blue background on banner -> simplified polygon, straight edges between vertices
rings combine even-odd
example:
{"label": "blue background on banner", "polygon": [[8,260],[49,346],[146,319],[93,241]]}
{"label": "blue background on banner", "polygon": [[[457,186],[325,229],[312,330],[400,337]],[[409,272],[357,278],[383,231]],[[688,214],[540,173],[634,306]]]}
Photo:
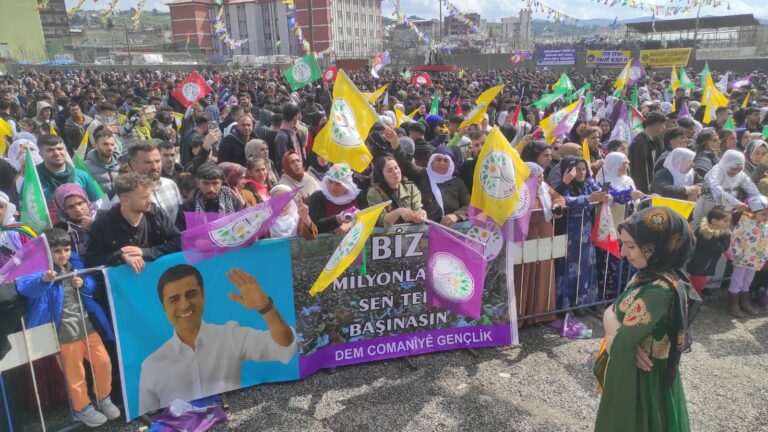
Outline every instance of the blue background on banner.
{"label": "blue background on banner", "polygon": [[[141,275],[136,275],[131,268],[125,265],[109,269],[107,273],[110,283],[112,299],[120,342],[120,350],[125,384],[124,393],[127,398],[126,414],[132,419],[138,416],[139,379],[142,361],[172,336],[173,329],[167,320],[157,293],[157,280],[168,267],[186,262],[182,253],[176,253],[147,264]],[[230,268],[237,267],[254,276],[267,294],[272,297],[275,305],[288,325],[296,330],[290,248],[290,242],[286,239],[276,239],[257,242],[251,247],[199,262],[194,266],[203,274],[205,294],[205,307],[203,318],[206,323],[222,325],[229,321],[236,321],[242,326],[266,330],[266,325],[258,312],[246,309],[227,297],[227,293],[236,292],[234,286],[226,279],[225,274]],[[299,379],[298,354],[287,365],[279,362],[244,362],[241,371],[242,388],[261,383],[294,380]]]}

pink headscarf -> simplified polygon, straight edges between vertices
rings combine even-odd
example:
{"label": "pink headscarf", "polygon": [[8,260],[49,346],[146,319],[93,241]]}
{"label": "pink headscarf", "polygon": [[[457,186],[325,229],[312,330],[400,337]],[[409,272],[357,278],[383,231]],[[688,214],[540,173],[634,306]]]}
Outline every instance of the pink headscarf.
{"label": "pink headscarf", "polygon": [[56,188],[53,198],[57,215],[60,220],[68,220],[67,216],[64,210],[66,201],[69,197],[76,196],[80,197],[89,204],[89,209],[92,210],[90,202],[87,195],[81,186],[75,183],[65,183]]}

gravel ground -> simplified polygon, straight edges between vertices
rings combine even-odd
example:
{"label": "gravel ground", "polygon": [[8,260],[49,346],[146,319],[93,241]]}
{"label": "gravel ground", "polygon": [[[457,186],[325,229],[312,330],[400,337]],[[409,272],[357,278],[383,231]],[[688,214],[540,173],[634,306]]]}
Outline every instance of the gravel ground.
{"label": "gravel ground", "polygon": [[[595,339],[573,341],[558,337],[552,329],[542,326],[521,330],[519,347],[489,348],[478,350],[479,358],[464,350],[414,357],[417,370],[410,370],[403,359],[341,368],[330,374],[320,372],[302,381],[259,386],[229,394],[229,422],[213,429],[217,431],[353,431],[386,430],[430,431],[466,430],[545,431],[592,431],[599,399],[594,390],[592,359],[602,337],[601,323],[595,317],[585,317],[584,321],[595,330]],[[681,368],[693,431],[768,431],[768,311],[750,320],[733,320],[724,313],[725,292],[707,297],[694,325],[695,342],[691,353],[684,355]],[[98,429],[102,431],[138,431],[142,423],[123,424],[118,421]]]}

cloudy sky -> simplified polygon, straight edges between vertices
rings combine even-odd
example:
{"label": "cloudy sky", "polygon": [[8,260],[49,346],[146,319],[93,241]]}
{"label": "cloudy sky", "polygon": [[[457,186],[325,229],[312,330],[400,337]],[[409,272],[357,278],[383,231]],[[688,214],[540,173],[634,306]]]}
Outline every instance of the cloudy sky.
{"label": "cloudy sky", "polygon": [[[641,17],[651,15],[646,12],[619,5],[612,7],[605,6],[602,0],[543,0],[543,3],[579,19],[605,18],[612,19],[617,16],[621,19]],[[453,0],[452,3],[459,7],[462,12],[478,12],[483,16],[496,21],[502,17],[517,15],[520,8],[525,6],[525,2],[520,0]],[[416,15],[426,18],[438,18],[438,0],[401,0],[401,8],[407,15]],[[732,10],[728,11],[724,5],[717,8],[703,6],[701,12],[701,16],[714,15],[724,15],[756,12],[754,5],[767,0],[730,0]],[[164,11],[169,10],[165,4],[170,0],[148,0],[144,10],[150,10],[154,8]],[[103,9],[110,0],[86,0],[85,9]],[[685,0],[645,0],[646,3],[664,5],[684,5],[689,3]],[[136,5],[139,0],[119,0],[117,9],[127,9]],[[394,9],[393,0],[382,0],[385,15],[393,14]],[[695,17],[695,12],[678,15],[679,18]],[[78,0],[66,0],[67,6],[72,8]],[[534,18],[546,19],[546,14],[535,13]],[[768,9],[764,9],[763,15],[758,18],[768,18]],[[442,13],[447,14],[445,7]]]}

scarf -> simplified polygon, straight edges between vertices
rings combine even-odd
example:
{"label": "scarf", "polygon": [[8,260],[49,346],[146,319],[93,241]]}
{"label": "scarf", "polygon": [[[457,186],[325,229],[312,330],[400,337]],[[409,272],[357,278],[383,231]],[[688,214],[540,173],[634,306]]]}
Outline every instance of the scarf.
{"label": "scarf", "polygon": [[41,182],[50,185],[52,191],[60,186],[67,183],[75,183],[75,171],[74,167],[66,163],[64,171],[57,173],[52,172],[43,164],[37,165],[37,171],[41,178]]}
{"label": "scarf", "polygon": [[246,184],[252,185],[258,194],[262,201],[262,202],[267,200],[270,198],[269,191],[269,186],[265,184],[261,184],[254,179],[249,177],[244,180],[245,185]]}
{"label": "scarf", "polygon": [[667,207],[649,207],[638,212],[619,225],[618,232],[624,230],[637,242],[647,261],[647,266],[637,271],[635,282],[642,283],[664,280],[671,286],[675,296],[671,305],[668,337],[671,342],[669,358],[665,375],[665,385],[670,386],[676,376],[681,355],[685,346],[687,319],[687,308],[688,294],[677,281],[685,277],[682,270],[690,258],[694,245],[690,228],[686,220],[681,216]]}
{"label": "scarf", "polygon": [[[233,194],[230,188],[223,185],[218,197],[218,213],[221,215],[225,215],[235,213],[233,201]],[[196,188],[194,196],[195,213],[205,213],[205,200],[204,196],[200,190]]]}
{"label": "scarf", "polygon": [[25,155],[22,155],[21,150],[21,145],[25,145],[27,147],[27,151],[31,152],[32,159],[35,165],[38,165],[43,162],[42,158],[39,153],[39,150],[35,142],[27,138],[17,138],[11,145],[8,150],[5,160],[19,172],[21,171],[21,163]]}
{"label": "scarf", "polygon": [[[686,148],[676,148],[671,151],[666,158],[663,165],[671,174],[673,178],[673,184],[676,186],[692,186],[694,181],[694,170],[692,169],[691,163],[695,159],[696,153]],[[683,168],[691,168],[685,173],[682,172]]]}
{"label": "scarf", "polygon": [[[270,228],[270,236],[274,238],[291,237],[297,235],[297,230],[299,219],[298,209],[296,204],[292,199],[286,207],[285,214],[278,215],[274,220]],[[287,193],[291,191],[291,188],[285,185],[277,185],[270,190],[270,195],[273,196],[277,193]]]}
{"label": "scarf", "polygon": [[[344,163],[340,163],[332,166],[323,178],[321,186],[321,190],[326,199],[335,204],[341,206],[349,203],[356,199],[360,191],[356,184],[352,180],[352,172],[348,165]],[[328,185],[331,180],[340,184],[345,187],[346,193],[341,196],[335,196],[329,192]]]}
{"label": "scarf", "polygon": [[[453,178],[454,162],[450,157],[439,153],[434,153],[429,158],[426,169],[430,183],[431,192],[444,214],[445,213],[443,199],[439,186],[439,185],[448,181]],[[438,155],[449,158],[450,165],[445,174],[437,174],[432,168],[432,164],[434,160]]]}
{"label": "scarf", "polygon": [[66,183],[56,188],[53,197],[56,213],[60,219],[77,224],[77,221],[70,220],[65,211],[65,203],[68,198],[75,196],[82,198],[89,205],[89,209],[93,214],[93,209],[90,203],[87,195],[80,185],[75,183]]}
{"label": "scarf", "polygon": [[728,169],[735,166],[739,166],[744,167],[745,163],[745,159],[744,154],[739,151],[733,150],[727,150],[720,160],[706,176],[707,177],[715,177],[718,183],[723,190],[729,193],[735,190],[747,177],[743,170],[736,175],[732,177],[727,174]]}
{"label": "scarf", "polygon": [[543,179],[544,172],[543,168],[534,162],[526,162],[526,164],[531,170],[531,175],[535,175],[537,178],[538,189],[537,190],[537,196],[539,200],[545,220],[549,223],[551,221],[553,216],[552,205],[552,200],[546,184]]}
{"label": "scarf", "polygon": [[[20,239],[19,234],[15,232],[0,230],[0,245],[14,251],[19,249],[22,245]],[[6,206],[6,210],[2,222],[2,226],[5,226],[15,222],[14,215],[17,209],[15,205],[10,200],[7,194],[1,191],[0,192],[0,203],[4,203]]]}
{"label": "scarf", "polygon": [[288,166],[288,157],[291,155],[297,154],[294,150],[289,150],[283,155],[282,162],[282,168],[283,174],[291,178],[297,182],[302,182],[304,177],[305,173],[302,166],[301,172],[298,174],[293,173]]}
{"label": "scarf", "polygon": [[602,184],[607,182],[611,182],[611,187],[618,191],[622,191],[628,189],[634,189],[635,187],[634,181],[628,175],[619,175],[618,172],[622,165],[629,162],[627,156],[622,153],[614,152],[607,155],[603,166],[598,173],[596,179]]}

